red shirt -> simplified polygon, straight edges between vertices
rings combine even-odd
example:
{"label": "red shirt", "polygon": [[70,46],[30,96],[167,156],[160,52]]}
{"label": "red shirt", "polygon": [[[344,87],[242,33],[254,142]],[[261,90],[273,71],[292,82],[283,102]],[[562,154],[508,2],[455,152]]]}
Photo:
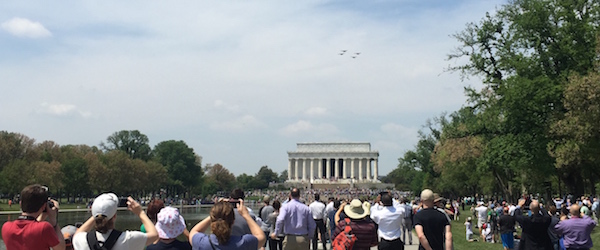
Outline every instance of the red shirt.
{"label": "red shirt", "polygon": [[2,238],[6,246],[6,250],[47,250],[59,244],[59,240],[53,227],[46,221],[41,222],[30,220],[17,220],[4,223],[2,227]]}

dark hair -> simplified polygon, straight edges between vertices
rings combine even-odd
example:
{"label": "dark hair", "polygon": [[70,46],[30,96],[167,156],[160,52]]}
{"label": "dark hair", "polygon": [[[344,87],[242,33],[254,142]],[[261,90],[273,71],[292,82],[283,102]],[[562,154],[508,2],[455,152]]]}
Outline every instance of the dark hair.
{"label": "dark hair", "polygon": [[155,198],[148,203],[147,210],[147,212],[146,212],[148,216],[153,223],[156,223],[157,219],[157,215],[160,211],[161,209],[165,207],[163,200]]}
{"label": "dark hair", "polygon": [[212,208],[210,212],[211,222],[211,230],[217,238],[220,245],[224,245],[229,241],[231,234],[231,227],[235,220],[235,216],[232,205],[228,202],[217,202]]}
{"label": "dark hair", "polygon": [[314,193],[314,197],[315,201],[320,201],[320,196],[317,192],[315,195]]}
{"label": "dark hair", "polygon": [[334,204],[333,202],[334,207],[336,210],[339,209],[340,205],[341,205],[341,201],[338,199],[334,200]]}
{"label": "dark hair", "polygon": [[279,200],[275,200],[272,205],[275,210],[279,210],[281,206],[281,202],[280,204]]}
{"label": "dark hair", "polygon": [[244,199],[245,197],[244,191],[242,190],[243,189],[237,188],[233,190],[230,195],[230,198],[235,199]]}
{"label": "dark hair", "polygon": [[391,206],[393,205],[393,201],[391,195],[388,193],[381,195],[381,200],[384,206]]}
{"label": "dark hair", "polygon": [[290,193],[292,198],[299,198],[300,196],[300,192],[297,188],[293,188],[291,191],[291,193]]}
{"label": "dark hair", "polygon": [[48,197],[47,188],[41,185],[37,184],[33,184],[25,187],[21,192],[21,208],[23,212],[29,213],[33,213],[37,212],[41,207],[46,205],[48,201]]}

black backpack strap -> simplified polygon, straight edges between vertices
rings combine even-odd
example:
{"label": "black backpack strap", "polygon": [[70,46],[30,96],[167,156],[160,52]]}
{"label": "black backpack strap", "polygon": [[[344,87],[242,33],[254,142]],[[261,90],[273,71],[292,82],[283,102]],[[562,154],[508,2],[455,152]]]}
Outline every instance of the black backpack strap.
{"label": "black backpack strap", "polygon": [[87,237],[88,247],[89,245],[90,250],[108,250],[112,249],[112,248],[121,234],[123,232],[116,230],[113,229],[108,238],[102,246],[101,247],[97,239],[96,232],[95,230],[88,232]]}
{"label": "black backpack strap", "polygon": [[104,249],[109,250],[114,246],[117,240],[120,236],[122,232],[115,229],[113,229],[103,246]]}
{"label": "black backpack strap", "polygon": [[87,242],[90,249],[91,250],[96,250],[101,249],[101,248],[97,240],[96,232],[97,231],[93,230],[87,233]]}

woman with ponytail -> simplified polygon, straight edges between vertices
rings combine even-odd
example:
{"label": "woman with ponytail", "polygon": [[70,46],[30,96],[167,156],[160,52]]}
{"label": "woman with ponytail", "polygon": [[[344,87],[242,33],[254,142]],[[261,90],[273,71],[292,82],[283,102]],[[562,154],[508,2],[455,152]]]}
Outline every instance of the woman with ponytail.
{"label": "woman with ponytail", "polygon": [[[201,221],[190,230],[189,239],[194,250],[205,249],[218,249],[222,250],[229,249],[248,249],[255,250],[264,245],[266,238],[264,233],[258,224],[253,220],[244,204],[243,200],[240,199],[239,203],[235,203],[238,211],[242,218],[246,220],[252,234],[240,235],[231,235],[231,229],[235,219],[234,209],[232,203],[225,201],[217,202],[212,208],[208,217]],[[210,226],[212,234],[208,235],[204,233]]]}

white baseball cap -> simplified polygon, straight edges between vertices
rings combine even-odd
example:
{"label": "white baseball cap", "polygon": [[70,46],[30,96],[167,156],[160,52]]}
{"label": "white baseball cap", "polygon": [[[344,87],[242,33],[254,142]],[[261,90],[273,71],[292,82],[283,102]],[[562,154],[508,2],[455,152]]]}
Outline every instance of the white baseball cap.
{"label": "white baseball cap", "polygon": [[105,216],[109,219],[113,217],[116,213],[119,201],[118,197],[113,193],[105,193],[98,196],[94,201],[92,205],[92,214],[95,218],[99,215]]}

